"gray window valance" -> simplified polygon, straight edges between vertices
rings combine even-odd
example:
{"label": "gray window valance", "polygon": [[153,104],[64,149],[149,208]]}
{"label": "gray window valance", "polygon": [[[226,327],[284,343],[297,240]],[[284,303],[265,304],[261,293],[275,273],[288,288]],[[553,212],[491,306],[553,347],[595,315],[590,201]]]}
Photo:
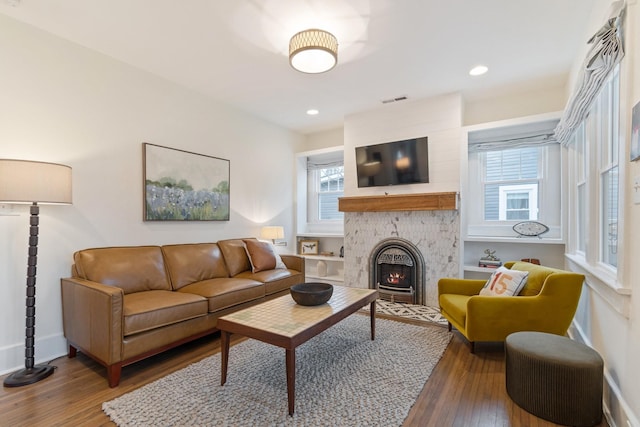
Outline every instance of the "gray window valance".
{"label": "gray window valance", "polygon": [[327,168],[335,167],[339,167],[344,165],[343,155],[343,151],[333,151],[325,153],[315,155],[307,157],[307,170],[309,171],[322,169]]}
{"label": "gray window valance", "polygon": [[585,119],[594,100],[600,91],[607,77],[624,56],[623,41],[623,31],[622,27],[626,5],[624,0],[620,0],[612,3],[610,17],[588,42],[592,45],[585,59],[576,89],[570,97],[562,117],[554,132],[556,140],[564,145],[568,144],[574,131]]}
{"label": "gray window valance", "polygon": [[552,119],[534,123],[518,125],[507,127],[470,132],[468,135],[468,153],[514,149],[517,148],[539,147],[558,143],[554,136],[554,130],[558,124],[558,119]]}

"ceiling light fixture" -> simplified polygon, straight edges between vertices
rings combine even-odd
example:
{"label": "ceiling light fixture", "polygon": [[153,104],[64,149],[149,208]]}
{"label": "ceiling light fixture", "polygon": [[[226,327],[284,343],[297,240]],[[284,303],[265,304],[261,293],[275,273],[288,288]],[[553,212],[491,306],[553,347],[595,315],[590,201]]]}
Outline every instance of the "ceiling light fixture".
{"label": "ceiling light fixture", "polygon": [[322,73],[331,70],[337,63],[337,57],[338,43],[336,37],[332,34],[323,30],[317,29],[307,29],[296,34],[291,38],[289,46],[289,60],[292,67],[300,72],[313,74],[318,73]]}
{"label": "ceiling light fixture", "polygon": [[488,67],[487,67],[483,65],[479,65],[474,67],[469,71],[469,75],[474,76],[479,76],[484,74],[488,71]]}
{"label": "ceiling light fixture", "polygon": [[317,115],[319,114],[319,110],[315,109],[310,109],[306,111],[306,114],[309,115]]}

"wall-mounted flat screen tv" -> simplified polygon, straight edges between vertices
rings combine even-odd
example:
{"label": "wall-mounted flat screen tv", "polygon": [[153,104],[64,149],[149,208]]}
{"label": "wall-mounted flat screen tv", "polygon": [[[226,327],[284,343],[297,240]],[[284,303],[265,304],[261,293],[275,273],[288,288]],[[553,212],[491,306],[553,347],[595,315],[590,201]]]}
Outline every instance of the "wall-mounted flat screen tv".
{"label": "wall-mounted flat screen tv", "polygon": [[356,147],[356,160],[358,187],[386,186],[429,182],[428,165],[428,137],[410,139],[366,146]]}

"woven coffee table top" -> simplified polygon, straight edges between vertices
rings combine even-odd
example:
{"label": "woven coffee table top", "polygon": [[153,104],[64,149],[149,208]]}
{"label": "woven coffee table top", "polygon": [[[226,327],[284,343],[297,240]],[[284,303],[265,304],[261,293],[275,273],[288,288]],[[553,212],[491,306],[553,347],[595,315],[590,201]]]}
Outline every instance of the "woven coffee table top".
{"label": "woven coffee table top", "polygon": [[292,337],[316,324],[321,322],[347,307],[376,293],[378,290],[368,289],[352,288],[334,285],[332,297],[327,303],[316,306],[305,306],[299,305],[292,299],[291,295],[285,295],[245,309],[223,316],[219,320],[223,319],[237,324],[241,324],[253,328],[258,328],[264,331],[287,337]]}

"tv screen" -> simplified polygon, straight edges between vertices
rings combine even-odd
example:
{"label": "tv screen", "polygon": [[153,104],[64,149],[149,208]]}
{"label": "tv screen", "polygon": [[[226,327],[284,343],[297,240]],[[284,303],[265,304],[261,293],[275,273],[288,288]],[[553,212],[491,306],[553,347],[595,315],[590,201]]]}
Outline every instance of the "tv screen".
{"label": "tv screen", "polygon": [[356,160],[358,187],[386,186],[429,182],[428,169],[428,137],[417,138],[360,147],[356,147]]}

